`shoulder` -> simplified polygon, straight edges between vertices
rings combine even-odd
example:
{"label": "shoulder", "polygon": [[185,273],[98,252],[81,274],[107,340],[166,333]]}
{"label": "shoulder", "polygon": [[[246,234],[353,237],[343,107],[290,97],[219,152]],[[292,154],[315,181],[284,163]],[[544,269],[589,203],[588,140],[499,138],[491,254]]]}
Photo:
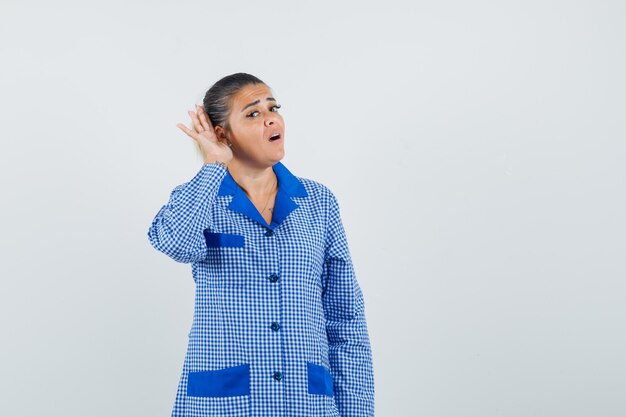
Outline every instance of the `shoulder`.
{"label": "shoulder", "polygon": [[322,203],[325,207],[330,207],[338,204],[337,198],[333,191],[330,188],[330,187],[318,181],[309,178],[297,176],[296,178],[301,182],[305,189],[308,195],[308,197],[317,202]]}
{"label": "shoulder", "polygon": [[309,178],[297,176],[296,178],[301,182],[310,197],[317,198],[327,199],[334,195],[330,188],[326,185],[318,181]]}

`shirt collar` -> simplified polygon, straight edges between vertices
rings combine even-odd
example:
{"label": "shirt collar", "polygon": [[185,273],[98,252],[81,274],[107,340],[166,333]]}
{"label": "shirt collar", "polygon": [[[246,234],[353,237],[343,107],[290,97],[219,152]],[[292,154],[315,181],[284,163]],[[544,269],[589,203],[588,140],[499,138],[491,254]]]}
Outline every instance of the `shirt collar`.
{"label": "shirt collar", "polygon": [[280,161],[271,167],[276,174],[278,183],[278,189],[273,214],[272,222],[268,225],[255,206],[249,199],[247,195],[235,181],[228,171],[223,179],[217,194],[219,196],[232,195],[234,196],[228,208],[232,210],[243,214],[262,225],[271,229],[278,227],[283,220],[294,210],[300,206],[291,199],[293,197],[304,197],[309,196],[301,181],[288,170]]}

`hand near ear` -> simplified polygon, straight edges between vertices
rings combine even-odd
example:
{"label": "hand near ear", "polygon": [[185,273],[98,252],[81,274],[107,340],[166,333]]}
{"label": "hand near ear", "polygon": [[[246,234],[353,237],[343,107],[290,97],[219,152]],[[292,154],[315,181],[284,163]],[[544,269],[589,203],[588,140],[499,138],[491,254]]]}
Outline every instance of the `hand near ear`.
{"label": "hand near ear", "polygon": [[181,123],[175,125],[190,137],[196,141],[200,149],[205,163],[211,163],[217,161],[227,163],[231,160],[233,156],[232,151],[228,145],[223,141],[219,140],[207,114],[201,106],[197,106],[196,112],[188,111],[193,123],[193,130]]}

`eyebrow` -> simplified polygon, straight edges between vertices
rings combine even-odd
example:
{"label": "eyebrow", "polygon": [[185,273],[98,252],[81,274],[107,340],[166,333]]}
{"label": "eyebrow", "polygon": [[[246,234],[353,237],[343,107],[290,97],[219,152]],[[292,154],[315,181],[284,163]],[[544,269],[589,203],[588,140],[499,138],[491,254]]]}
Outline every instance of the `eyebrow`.
{"label": "eyebrow", "polygon": [[[246,105],[241,111],[242,112],[249,107],[260,103],[260,101],[258,98],[257,100]],[[266,100],[267,101],[276,101],[275,98],[271,97],[267,97]]]}

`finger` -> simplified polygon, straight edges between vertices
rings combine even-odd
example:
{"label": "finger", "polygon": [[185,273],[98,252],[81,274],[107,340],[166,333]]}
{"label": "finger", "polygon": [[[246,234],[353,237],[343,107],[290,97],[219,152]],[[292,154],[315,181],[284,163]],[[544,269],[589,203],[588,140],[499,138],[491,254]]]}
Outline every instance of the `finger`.
{"label": "finger", "polygon": [[192,120],[193,125],[196,132],[202,132],[204,129],[201,124],[196,113],[192,111],[188,111],[188,113],[190,116]]}
{"label": "finger", "polygon": [[208,131],[213,131],[213,127],[208,116],[204,110],[205,109],[201,106],[197,105],[198,113],[200,121],[204,129]]}
{"label": "finger", "polygon": [[195,136],[197,136],[197,133],[191,130],[186,126],[181,123],[178,123],[176,126],[180,129],[186,134],[193,139],[197,141],[199,139]]}

